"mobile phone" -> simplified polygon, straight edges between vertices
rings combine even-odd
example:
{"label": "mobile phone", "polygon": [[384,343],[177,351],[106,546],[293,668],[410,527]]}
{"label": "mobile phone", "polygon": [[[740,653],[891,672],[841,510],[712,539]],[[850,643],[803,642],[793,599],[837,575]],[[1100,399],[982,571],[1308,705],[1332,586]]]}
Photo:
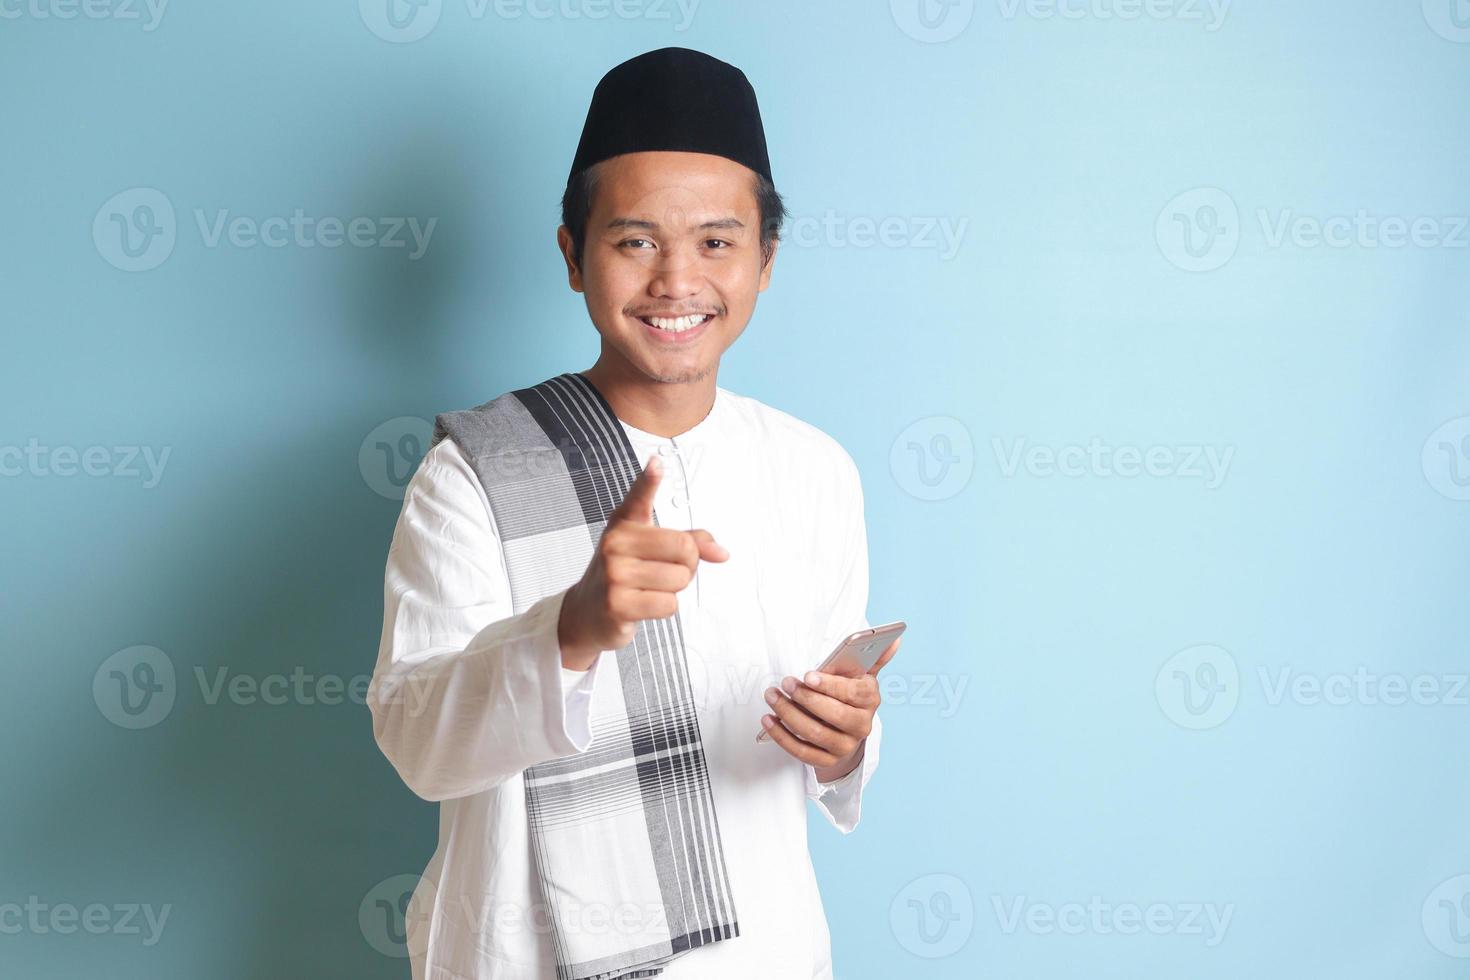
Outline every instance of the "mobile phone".
{"label": "mobile phone", "polygon": [[[851,677],[859,677],[871,670],[885,651],[906,630],[906,623],[901,620],[854,632],[839,642],[829,656],[814,669],[819,672],[836,674]],[[769,741],[769,736],[763,726],[757,737],[757,741]]]}

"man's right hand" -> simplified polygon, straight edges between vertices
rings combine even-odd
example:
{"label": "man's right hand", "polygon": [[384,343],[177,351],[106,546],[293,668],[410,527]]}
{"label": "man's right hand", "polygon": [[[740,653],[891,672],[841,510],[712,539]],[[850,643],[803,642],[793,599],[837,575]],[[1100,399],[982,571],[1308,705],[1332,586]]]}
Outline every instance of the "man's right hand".
{"label": "man's right hand", "polygon": [[690,584],[700,560],[724,562],[730,554],[706,529],[684,530],[653,525],[654,498],[662,474],[662,459],[652,455],[623,500],[611,514],[586,572],[565,594],[557,629],[564,667],[574,670],[589,670],[600,651],[619,649],[633,641],[639,621],[672,617],[678,610],[677,594]]}

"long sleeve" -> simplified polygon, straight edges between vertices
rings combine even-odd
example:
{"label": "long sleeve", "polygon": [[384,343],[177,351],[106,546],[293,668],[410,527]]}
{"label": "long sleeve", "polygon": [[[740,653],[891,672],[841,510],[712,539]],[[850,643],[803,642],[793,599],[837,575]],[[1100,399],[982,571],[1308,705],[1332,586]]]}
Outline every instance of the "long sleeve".
{"label": "long sleeve", "polygon": [[592,741],[588,716],[602,657],[585,673],[562,668],[557,629],[564,593],[551,594],[515,616],[501,546],[483,489],[456,444],[446,439],[431,449],[408,486],[386,564],[383,632],[368,699],[377,744],[411,790],[426,800],[446,800],[484,791],[535,764],[584,751]]}
{"label": "long sleeve", "polygon": [[[836,595],[830,606],[821,649],[825,655],[847,634],[870,627],[866,613],[869,585],[869,567],[863,495],[859,471],[844,450],[841,455],[845,491],[841,496],[840,523],[844,548]],[[855,829],[859,821],[862,793],[878,764],[882,727],[881,709],[874,716],[872,730],[865,740],[863,760],[851,772],[830,783],[819,782],[813,766],[805,765],[806,792],[836,829],[845,834]]]}

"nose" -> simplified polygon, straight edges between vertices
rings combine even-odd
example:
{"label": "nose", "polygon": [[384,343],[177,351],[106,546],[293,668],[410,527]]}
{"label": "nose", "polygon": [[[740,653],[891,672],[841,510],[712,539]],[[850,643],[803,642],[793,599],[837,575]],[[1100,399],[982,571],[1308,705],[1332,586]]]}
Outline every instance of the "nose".
{"label": "nose", "polygon": [[660,298],[682,299],[699,294],[704,282],[693,249],[687,245],[668,249],[662,252],[649,287],[650,295]]}

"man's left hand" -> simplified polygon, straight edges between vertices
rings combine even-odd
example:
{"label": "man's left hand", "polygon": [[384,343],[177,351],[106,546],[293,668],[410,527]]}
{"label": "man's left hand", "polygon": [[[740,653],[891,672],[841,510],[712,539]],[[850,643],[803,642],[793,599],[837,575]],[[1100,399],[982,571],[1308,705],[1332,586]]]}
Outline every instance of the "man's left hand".
{"label": "man's left hand", "polygon": [[775,713],[763,716],[762,722],[768,736],[796,759],[813,766],[820,782],[831,782],[851,772],[862,760],[865,743],[881,700],[876,674],[892,659],[901,641],[899,637],[888,647],[869,671],[857,677],[811,670],[800,679],[788,676],[783,680],[781,688],[772,687],[766,690],[766,698]]}

